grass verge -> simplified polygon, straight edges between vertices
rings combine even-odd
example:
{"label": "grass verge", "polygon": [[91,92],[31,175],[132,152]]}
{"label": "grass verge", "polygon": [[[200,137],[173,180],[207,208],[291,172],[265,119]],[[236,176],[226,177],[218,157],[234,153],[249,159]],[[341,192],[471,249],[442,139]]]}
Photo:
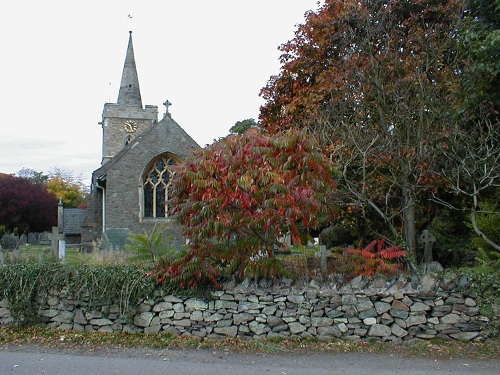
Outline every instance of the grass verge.
{"label": "grass verge", "polygon": [[396,343],[385,343],[377,341],[366,341],[358,342],[342,340],[323,341],[307,339],[289,338],[254,340],[245,340],[236,338],[218,339],[207,339],[190,336],[175,336],[167,334],[111,333],[66,331],[37,327],[0,327],[0,349],[12,346],[33,345],[53,350],[67,350],[90,351],[108,350],[112,348],[151,349],[201,349],[222,350],[233,353],[266,353],[270,354],[291,353],[305,354],[310,353],[327,352],[332,354],[354,352],[417,358],[450,359],[457,358],[500,361],[500,340],[494,339],[482,342],[430,341],[420,341]]}

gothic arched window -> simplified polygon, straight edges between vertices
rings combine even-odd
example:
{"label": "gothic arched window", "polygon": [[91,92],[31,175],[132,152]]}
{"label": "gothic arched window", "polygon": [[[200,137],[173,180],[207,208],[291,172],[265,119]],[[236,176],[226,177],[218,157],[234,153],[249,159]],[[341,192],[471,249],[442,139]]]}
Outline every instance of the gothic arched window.
{"label": "gothic arched window", "polygon": [[146,172],[143,180],[144,218],[164,218],[169,216],[170,207],[169,206],[169,201],[171,198],[171,192],[172,188],[171,184],[174,173],[170,167],[177,163],[172,159],[170,155],[163,155],[152,162]]}

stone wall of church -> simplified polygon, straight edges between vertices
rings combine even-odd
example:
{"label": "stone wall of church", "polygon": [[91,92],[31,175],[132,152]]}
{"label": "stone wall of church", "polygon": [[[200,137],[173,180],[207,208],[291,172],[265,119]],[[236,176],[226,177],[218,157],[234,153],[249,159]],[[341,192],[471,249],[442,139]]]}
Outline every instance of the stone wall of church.
{"label": "stone wall of church", "polygon": [[[106,174],[105,214],[106,218],[105,229],[122,229],[141,234],[144,230],[150,231],[156,223],[166,225],[175,244],[182,245],[185,241],[181,234],[181,228],[172,220],[159,219],[155,220],[142,217],[142,187],[143,175],[148,164],[158,156],[168,152],[174,154],[182,160],[186,159],[191,152],[200,148],[196,143],[169,115],[161,121],[154,124],[147,130],[136,138],[120,153],[93,173],[95,177]],[[99,242],[100,235],[98,225],[99,218],[102,217],[102,206],[100,192],[96,188],[91,196],[91,213],[88,218],[93,217],[88,224],[88,228],[94,225],[93,243]]]}

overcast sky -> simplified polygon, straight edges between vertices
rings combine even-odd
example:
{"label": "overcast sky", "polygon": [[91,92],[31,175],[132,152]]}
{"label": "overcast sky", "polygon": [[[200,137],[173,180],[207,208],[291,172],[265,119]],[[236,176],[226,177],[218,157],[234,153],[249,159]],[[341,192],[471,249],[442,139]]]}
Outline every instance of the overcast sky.
{"label": "overcast sky", "polygon": [[202,146],[228,134],[228,129],[237,121],[249,118],[257,119],[263,101],[259,96],[260,89],[265,86],[270,76],[279,73],[279,45],[293,38],[296,25],[305,21],[304,12],[318,9],[317,0],[148,0],[100,0],[78,1],[56,0],[27,0],[23,1],[3,1],[0,5],[1,23],[0,93],[1,99],[0,173],[16,173],[24,167],[45,173],[56,167],[83,175],[85,184],[90,181],[91,172],[100,166],[102,131],[99,123],[105,101],[116,103],[129,34],[133,30],[133,40],[143,104],[158,105],[160,116],[164,111],[163,103],[167,98],[173,105],[169,108],[173,118]]}

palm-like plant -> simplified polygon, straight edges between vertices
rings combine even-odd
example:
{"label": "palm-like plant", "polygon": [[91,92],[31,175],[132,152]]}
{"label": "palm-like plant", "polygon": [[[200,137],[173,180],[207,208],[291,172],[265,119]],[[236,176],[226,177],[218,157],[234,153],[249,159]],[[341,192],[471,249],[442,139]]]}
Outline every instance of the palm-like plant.
{"label": "palm-like plant", "polygon": [[146,230],[141,234],[131,233],[127,239],[126,250],[136,255],[129,258],[130,261],[140,263],[147,265],[156,265],[161,260],[166,260],[173,257],[177,250],[171,243],[171,237],[167,236],[164,229],[160,226],[155,225],[151,232],[148,234]]}

